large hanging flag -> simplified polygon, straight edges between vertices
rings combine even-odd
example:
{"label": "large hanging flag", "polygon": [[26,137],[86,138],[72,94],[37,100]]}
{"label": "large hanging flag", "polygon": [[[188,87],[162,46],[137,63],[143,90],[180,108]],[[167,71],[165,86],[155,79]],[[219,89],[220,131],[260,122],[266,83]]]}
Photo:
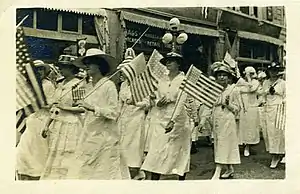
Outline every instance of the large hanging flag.
{"label": "large hanging flag", "polygon": [[27,116],[36,111],[47,104],[46,100],[41,84],[41,80],[38,79],[36,75],[37,75],[32,62],[29,55],[24,39],[24,32],[22,27],[18,27],[16,35],[16,94],[16,105],[17,125],[16,123],[17,130],[21,132],[25,130],[26,125],[25,124],[25,120]]}
{"label": "large hanging flag", "polygon": [[181,83],[180,89],[187,93],[189,95],[196,99],[207,106],[207,107],[212,108],[215,103],[223,91],[224,87],[220,85],[211,79],[207,77],[198,69],[192,65],[189,69],[186,79]]}

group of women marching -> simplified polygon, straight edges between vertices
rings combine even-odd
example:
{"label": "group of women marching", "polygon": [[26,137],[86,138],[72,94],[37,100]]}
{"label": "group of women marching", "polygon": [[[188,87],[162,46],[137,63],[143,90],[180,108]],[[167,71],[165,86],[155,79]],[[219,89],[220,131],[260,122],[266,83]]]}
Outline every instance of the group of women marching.
{"label": "group of women marching", "polygon": [[[109,76],[115,69],[119,69],[134,59],[135,55],[132,49],[127,50],[125,60],[117,67],[115,59],[97,48],[88,49],[84,57],[76,57],[68,55],[60,55],[57,65],[64,79],[54,83],[49,79],[50,67],[39,60],[36,66],[43,81],[43,85],[48,105],[27,118],[26,124],[27,128],[22,135],[17,148],[17,174],[19,179],[26,180],[87,179],[109,180],[114,179],[159,180],[162,175],[178,175],[178,180],[185,180],[190,164],[190,153],[192,141],[191,119],[199,132],[212,131],[216,169],[212,179],[227,178],[232,177],[234,172],[233,165],[240,163],[239,145],[245,145],[244,156],[250,156],[250,145],[259,143],[260,139],[259,130],[263,131],[267,151],[273,156],[270,168],[275,168],[284,153],[284,130],[278,128],[275,122],[278,105],[285,103],[285,82],[281,79],[279,74],[281,67],[276,64],[270,65],[267,72],[269,79],[262,81],[253,68],[249,67],[245,69],[245,78],[237,80],[237,76],[234,69],[224,62],[217,62],[212,65],[212,70],[215,81],[224,87],[224,91],[211,110],[200,103],[197,112],[198,116],[191,117],[188,110],[187,101],[191,100],[187,94],[180,92],[180,86],[185,77],[182,71],[184,59],[180,54],[172,52],[159,61],[166,67],[166,72],[159,82],[157,91],[139,103],[133,103],[129,80],[121,74],[122,84],[118,93],[116,86]],[[84,98],[74,99],[73,88],[84,88],[85,93]],[[77,77],[80,69],[84,69],[90,79]],[[221,175],[222,167],[227,170]]]}

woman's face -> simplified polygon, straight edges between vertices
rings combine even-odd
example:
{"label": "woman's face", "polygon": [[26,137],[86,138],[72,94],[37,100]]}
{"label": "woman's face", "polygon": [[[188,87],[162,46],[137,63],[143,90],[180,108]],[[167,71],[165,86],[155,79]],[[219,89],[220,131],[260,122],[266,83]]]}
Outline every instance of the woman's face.
{"label": "woman's face", "polygon": [[101,73],[97,64],[94,64],[90,63],[92,64],[87,64],[87,71],[88,75],[92,76],[100,73],[101,75]]}
{"label": "woman's face", "polygon": [[177,61],[173,60],[168,60],[170,61],[167,61],[166,65],[167,69],[171,72],[178,71],[179,67],[179,65]]}
{"label": "woman's face", "polygon": [[217,72],[216,77],[216,82],[222,85],[226,85],[228,84],[230,80],[229,78],[229,74],[227,72],[219,71],[221,72]]}
{"label": "woman's face", "polygon": [[274,69],[270,69],[269,72],[270,78],[274,78],[277,77],[278,71]]}
{"label": "woman's face", "polygon": [[67,65],[61,65],[60,67],[59,65],[59,69],[61,73],[64,77],[69,77],[73,75],[72,68]]}

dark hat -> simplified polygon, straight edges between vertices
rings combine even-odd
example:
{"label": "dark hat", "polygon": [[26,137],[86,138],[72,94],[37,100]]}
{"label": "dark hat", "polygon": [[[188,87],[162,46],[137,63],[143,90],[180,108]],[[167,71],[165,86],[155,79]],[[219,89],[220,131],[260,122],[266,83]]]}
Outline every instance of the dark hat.
{"label": "dark hat", "polygon": [[229,65],[222,61],[220,62],[216,62],[211,65],[211,69],[212,69],[214,75],[216,75],[217,72],[225,72],[229,74],[235,78],[237,77],[236,73],[235,72]]}
{"label": "dark hat", "polygon": [[274,70],[283,71],[285,69],[280,63],[272,62],[271,64],[267,66],[267,70]]}
{"label": "dark hat", "polygon": [[57,66],[62,66],[60,67],[66,66],[80,68],[74,63],[77,57],[76,56],[68,55],[60,55],[58,61]]}
{"label": "dark hat", "polygon": [[166,65],[167,61],[171,60],[175,60],[179,61],[182,66],[183,60],[183,56],[175,52],[171,52],[167,54],[166,57],[163,58],[159,61],[164,65]]}

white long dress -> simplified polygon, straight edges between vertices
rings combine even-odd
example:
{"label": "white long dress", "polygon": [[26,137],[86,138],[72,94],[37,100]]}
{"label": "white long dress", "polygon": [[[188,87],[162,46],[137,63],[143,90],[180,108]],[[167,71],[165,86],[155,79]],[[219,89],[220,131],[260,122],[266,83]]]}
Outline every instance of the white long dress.
{"label": "white long dress", "polygon": [[[47,139],[42,138],[41,132],[44,127],[46,120],[50,117],[49,109],[43,108],[29,116],[26,121],[26,129],[22,135],[19,143],[17,147],[17,154],[16,158],[17,160],[16,164],[16,168],[19,174],[28,175],[34,177],[40,177],[45,167],[46,162],[48,154],[48,144]],[[49,80],[45,79],[42,81],[42,85],[47,102],[50,104],[52,103],[52,99],[55,89],[54,84]]]}
{"label": "white long dress", "polygon": [[240,110],[240,106],[239,93],[238,89],[234,87],[234,84],[228,86],[223,92],[218,101],[224,103],[226,96],[229,96],[229,101],[230,105],[234,108],[234,112],[229,111],[227,108],[222,109],[222,106],[215,106],[212,111],[213,121],[214,146],[214,153],[215,163],[222,164],[240,164],[239,144],[236,119],[236,116]]}
{"label": "white long dress", "polygon": [[257,92],[259,85],[259,84],[258,80],[254,79],[250,81],[252,82],[247,82],[246,86],[239,87],[241,93],[242,101],[243,105],[242,103],[243,108],[240,112],[239,129],[240,134],[239,132],[240,143],[245,144],[258,144],[260,140],[259,121],[259,114],[258,105]]}
{"label": "white long dress", "polygon": [[118,126],[121,134],[121,147],[128,166],[135,168],[140,168],[142,164],[143,154],[144,154],[145,138],[145,116],[146,118],[145,109],[148,105],[147,99],[142,102],[137,103],[137,105],[131,105],[126,102],[128,100],[132,101],[132,97],[129,84],[126,80],[121,86],[119,95],[119,99],[121,106],[121,111],[120,116],[118,120]]}
{"label": "white long dress", "polygon": [[176,174],[182,176],[189,171],[191,139],[191,130],[187,127],[188,121],[188,117],[184,105],[186,98],[186,96],[184,92],[181,99],[178,104],[178,108],[173,117],[175,122],[173,130],[166,134],[165,132],[165,128],[172,116],[172,115],[178,95],[180,92],[179,87],[185,77],[183,73],[181,73],[172,80],[159,81],[158,92],[158,97],[156,102],[164,96],[171,102],[161,108],[156,106],[152,108],[153,114],[151,125],[151,130],[153,130],[151,144],[149,148],[149,151],[142,166],[142,170],[166,175],[171,174]]}
{"label": "white long dress", "polygon": [[[266,149],[269,153],[274,154],[284,154],[285,152],[285,130],[281,130],[279,129],[275,126],[276,116],[278,106],[283,104],[284,102],[285,104],[286,90],[285,81],[281,79],[277,79],[274,84],[270,80],[266,80],[263,84],[262,91],[261,89],[260,94],[265,96],[266,104],[264,107],[265,112],[264,116],[267,118],[265,118],[266,126],[266,132],[264,135],[264,139],[267,139],[267,142]],[[276,91],[274,95],[269,94],[269,89],[271,85],[275,85],[274,87]]]}
{"label": "white long dress", "polygon": [[[49,141],[49,152],[47,160],[44,171],[41,177],[42,180],[53,180],[66,179],[69,169],[73,161],[75,150],[82,132],[82,116],[81,114],[63,110],[60,110],[58,115],[53,118],[53,121],[49,127],[49,133],[48,137]],[[71,90],[74,85],[79,82],[79,79],[75,78],[66,83],[59,83],[55,91],[54,98],[55,101],[59,101],[60,105],[65,106],[71,107],[73,103],[72,93]]]}
{"label": "white long dress", "polygon": [[130,179],[129,169],[121,152],[120,141],[120,136],[116,120],[119,114],[118,99],[118,95],[116,87],[112,81],[105,77],[104,76],[94,87],[90,84],[87,88],[88,91],[101,85],[102,86],[84,100],[85,102],[92,106],[95,110],[95,112],[87,111],[84,126],[84,131],[80,139],[80,141],[76,150],[75,157],[68,173],[68,179],[93,180],[113,180]]}

